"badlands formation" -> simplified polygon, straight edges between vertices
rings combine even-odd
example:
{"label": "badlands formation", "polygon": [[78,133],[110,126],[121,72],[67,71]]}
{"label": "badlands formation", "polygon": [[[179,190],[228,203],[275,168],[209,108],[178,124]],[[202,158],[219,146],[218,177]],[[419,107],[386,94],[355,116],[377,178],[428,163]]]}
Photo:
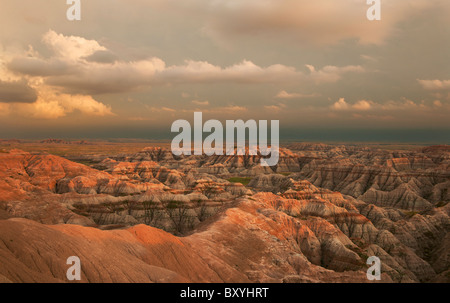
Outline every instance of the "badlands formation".
{"label": "badlands formation", "polygon": [[433,146],[410,151],[396,151],[357,146],[296,143],[285,146],[280,152],[280,161],[276,167],[261,167],[259,156],[173,156],[170,150],[154,147],[146,148],[140,152],[114,155],[82,154],[65,158],[44,153],[29,153],[16,149],[0,151],[0,282],[66,282],[67,257],[78,256],[82,264],[82,282],[366,282],[367,257],[378,256],[382,264],[382,282],[450,282],[450,146]]}

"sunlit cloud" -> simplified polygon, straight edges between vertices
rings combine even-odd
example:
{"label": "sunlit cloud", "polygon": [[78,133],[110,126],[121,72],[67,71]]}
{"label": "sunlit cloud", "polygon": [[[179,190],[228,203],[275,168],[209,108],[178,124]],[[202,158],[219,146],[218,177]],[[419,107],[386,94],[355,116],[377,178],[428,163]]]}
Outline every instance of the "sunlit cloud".
{"label": "sunlit cloud", "polygon": [[[444,29],[450,27],[450,2],[446,0],[389,1],[382,2],[382,21],[373,23],[366,19],[367,2],[363,0],[216,0],[164,0],[115,2],[106,13],[102,9],[107,0],[91,2],[83,8],[84,20],[78,23],[62,22],[65,6],[26,0],[5,2],[0,11],[3,26],[0,37],[0,114],[5,136],[9,136],[11,126],[24,129],[38,134],[46,125],[61,125],[62,133],[78,121],[84,125],[104,124],[105,132],[124,123],[132,136],[138,133],[131,129],[134,122],[147,121],[147,115],[161,127],[180,115],[184,118],[192,117],[192,111],[202,111],[213,119],[233,118],[262,119],[280,118],[281,126],[290,123],[293,127],[342,127],[356,128],[367,119],[375,127],[411,127],[416,125],[449,128],[450,87],[448,59],[449,40]],[[32,123],[43,126],[30,129]]]}
{"label": "sunlit cloud", "polygon": [[421,84],[424,89],[429,90],[445,90],[450,89],[450,80],[418,80],[420,79],[416,80]]}
{"label": "sunlit cloud", "polygon": [[288,91],[283,90],[282,89],[275,97],[275,98],[282,99],[293,99],[308,98],[317,97],[321,95],[319,94],[315,94],[317,93],[311,94],[291,93],[286,92]]}
{"label": "sunlit cloud", "polygon": [[351,111],[355,112],[374,111],[404,111],[433,110],[437,108],[444,107],[444,105],[441,101],[437,100],[430,102],[420,101],[422,102],[415,102],[412,100],[406,98],[402,98],[402,100],[396,101],[391,100],[383,103],[378,103],[368,100],[360,100],[352,104],[347,103],[344,98],[340,98],[340,99],[331,105],[329,109],[336,111]]}
{"label": "sunlit cloud", "polygon": [[114,114],[109,106],[97,101],[90,96],[80,95],[61,94],[48,87],[40,86],[35,88],[38,97],[36,101],[31,103],[19,103],[15,102],[11,103],[0,103],[3,106],[0,108],[10,115],[40,119],[56,119],[64,117],[71,113],[78,112],[87,116],[105,117],[106,116],[114,116]]}
{"label": "sunlit cloud", "polygon": [[205,100],[205,101],[194,100],[190,102],[194,104],[194,105],[203,106],[207,106],[209,105],[209,101]]}
{"label": "sunlit cloud", "polygon": [[273,64],[265,67],[259,66],[248,60],[244,60],[238,63],[225,67],[218,66],[205,61],[185,60],[184,64],[167,66],[162,59],[155,57],[137,61],[105,60],[87,60],[99,52],[108,52],[108,50],[95,41],[73,36],[64,36],[51,30],[44,35],[43,41],[54,53],[54,57],[46,58],[39,56],[16,56],[7,65],[10,71],[29,77],[41,77],[46,85],[58,87],[63,93],[92,95],[96,94],[130,92],[140,88],[146,88],[157,85],[196,83],[200,84],[213,83],[228,83],[249,84],[309,82],[318,83],[330,83],[339,81],[345,73],[359,73],[364,71],[363,67],[350,65],[341,67],[333,66],[326,66],[321,69],[317,69],[311,65],[307,65],[309,73],[302,72],[293,67],[280,64]]}
{"label": "sunlit cloud", "polygon": [[277,104],[264,106],[265,110],[271,112],[279,112],[285,109],[286,107],[286,105],[282,103]]}
{"label": "sunlit cloud", "polygon": [[345,100],[344,98],[341,98],[331,106],[331,109],[339,111],[341,110],[345,110],[349,109],[350,106],[349,105]]}
{"label": "sunlit cloud", "polygon": [[166,107],[155,107],[151,106],[153,107],[147,107],[147,109],[151,112],[159,113],[163,112],[167,112],[172,113],[176,112],[176,110],[172,108]]}
{"label": "sunlit cloud", "polygon": [[310,65],[306,65],[310,72],[310,77],[317,83],[329,82],[328,83],[336,82],[341,79],[344,74],[349,73],[360,73],[364,72],[364,68],[361,65],[355,66],[354,65],[341,67],[333,66],[326,66],[319,70],[317,70],[314,66]]}
{"label": "sunlit cloud", "polygon": [[[210,113],[223,115],[224,114],[237,114],[245,112],[249,111],[247,110],[249,109],[243,106],[231,105],[227,105],[229,106],[224,106],[206,109],[202,110],[202,112],[206,113]],[[192,114],[192,111],[184,111],[187,112],[191,112]]]}
{"label": "sunlit cloud", "polygon": [[372,107],[373,102],[364,100],[361,100],[357,102],[351,107],[357,110],[363,111],[370,110]]}

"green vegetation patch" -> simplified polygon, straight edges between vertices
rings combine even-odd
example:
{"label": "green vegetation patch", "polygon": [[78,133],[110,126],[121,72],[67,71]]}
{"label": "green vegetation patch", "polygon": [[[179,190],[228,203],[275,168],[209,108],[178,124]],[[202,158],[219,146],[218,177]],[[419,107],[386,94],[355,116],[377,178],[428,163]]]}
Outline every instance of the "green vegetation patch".
{"label": "green vegetation patch", "polygon": [[420,213],[418,212],[412,211],[408,211],[404,213],[406,214],[405,215],[410,218],[414,217],[416,215]]}
{"label": "green vegetation patch", "polygon": [[286,176],[288,176],[292,174],[292,172],[279,172],[279,174]]}
{"label": "green vegetation patch", "polygon": [[238,177],[234,177],[227,180],[232,183],[240,183],[245,186],[247,186],[252,179],[253,178]]}

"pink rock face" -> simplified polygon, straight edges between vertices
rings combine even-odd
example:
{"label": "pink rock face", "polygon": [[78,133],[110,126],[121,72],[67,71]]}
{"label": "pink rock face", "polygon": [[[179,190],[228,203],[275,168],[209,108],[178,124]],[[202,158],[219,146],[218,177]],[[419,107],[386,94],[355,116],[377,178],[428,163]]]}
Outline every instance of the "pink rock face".
{"label": "pink rock face", "polygon": [[66,281],[67,257],[75,255],[81,258],[83,266],[82,282],[366,282],[367,261],[368,256],[379,256],[382,262],[382,282],[449,282],[450,180],[450,153],[447,146],[425,148],[417,151],[386,151],[354,146],[350,147],[301,143],[280,150],[280,162],[277,167],[261,168],[258,156],[205,156],[175,157],[165,149],[152,147],[135,154],[104,157],[85,155],[85,159],[95,164],[90,167],[48,154],[34,154],[15,150],[0,153],[0,282],[41,282]]}

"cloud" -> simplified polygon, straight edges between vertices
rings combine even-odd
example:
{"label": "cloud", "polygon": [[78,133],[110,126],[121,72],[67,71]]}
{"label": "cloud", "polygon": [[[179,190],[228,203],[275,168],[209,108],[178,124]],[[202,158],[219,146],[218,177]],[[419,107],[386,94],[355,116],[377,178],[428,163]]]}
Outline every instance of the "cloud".
{"label": "cloud", "polygon": [[111,107],[104,104],[95,100],[91,96],[79,95],[59,95],[60,102],[65,109],[66,113],[69,113],[77,110],[84,114],[91,116],[96,116],[100,117],[109,116],[114,116],[113,112],[111,111]]}
{"label": "cloud", "polygon": [[207,101],[192,100],[194,101],[190,101],[194,104],[200,106],[207,106],[209,105],[209,101],[205,100]]}
{"label": "cloud", "polygon": [[102,46],[96,41],[73,36],[65,36],[49,30],[44,36],[43,40],[55,56],[48,58],[44,58],[38,54],[17,56],[6,65],[10,71],[30,77],[41,77],[46,85],[59,88],[62,93],[92,95],[98,94],[127,92],[156,85],[181,84],[233,83],[246,84],[283,83],[311,82],[316,83],[336,82],[341,79],[343,74],[363,72],[365,70],[360,66],[326,66],[321,69],[317,69],[311,65],[307,65],[310,73],[305,73],[293,67],[280,64],[273,64],[266,67],[259,66],[248,60],[244,60],[238,63],[225,67],[217,66],[205,61],[186,60],[184,64],[167,66],[161,58],[153,57],[137,61],[123,61],[113,56],[111,51]]}
{"label": "cloud", "polygon": [[350,109],[348,104],[345,100],[344,98],[341,98],[331,106],[331,109],[339,111],[344,110]]}
{"label": "cloud", "polygon": [[176,110],[168,107],[153,107],[147,106],[147,109],[152,112],[156,112],[159,113],[164,112],[168,112],[172,113],[176,112]]}
{"label": "cloud", "polygon": [[238,83],[273,83],[280,82],[299,77],[301,73],[295,70],[295,68],[277,64],[266,67],[262,67],[255,65],[252,61],[245,60],[239,63],[223,68],[204,61],[198,61],[186,60],[184,65],[176,66],[170,66],[160,72],[159,76],[155,81],[160,81],[174,83],[213,83],[217,82]]}
{"label": "cloud", "polygon": [[237,113],[244,112],[248,110],[247,108],[242,106],[230,105],[231,106],[221,107],[217,108],[210,111],[210,112],[227,113]]}
{"label": "cloud", "polygon": [[100,50],[88,56],[84,57],[85,60],[89,62],[94,62],[99,63],[110,64],[115,63],[118,59],[118,57],[110,51],[106,50]]}
{"label": "cloud", "polygon": [[364,100],[360,100],[353,104],[347,103],[344,98],[341,98],[329,108],[336,111],[349,111],[353,112],[376,111],[422,111],[426,110],[429,111],[435,109],[446,106],[438,100],[432,102],[428,102],[422,101],[418,103],[403,97],[401,101],[388,101],[384,103],[376,103],[372,101]]}
{"label": "cloud", "polygon": [[66,75],[66,74],[75,72],[74,67],[76,66],[72,66],[68,63],[59,58],[42,59],[42,58],[24,56],[20,56],[12,59],[6,66],[8,69],[10,71],[17,74],[21,74],[33,77],[42,77]]}
{"label": "cloud", "polygon": [[[231,105],[215,107],[211,107],[195,109],[194,111],[200,111],[203,113],[216,114],[214,115],[233,114],[237,114],[249,111],[246,107],[234,105],[232,103]],[[180,108],[174,109],[166,107],[162,107],[146,106],[147,109],[152,112],[157,113],[173,114],[174,113],[187,113],[191,115],[193,112],[192,108],[186,108],[182,109]]]}
{"label": "cloud", "polygon": [[144,85],[148,85],[156,73],[165,69],[165,63],[157,58],[151,58],[144,60],[127,62],[117,61],[112,53],[96,41],[74,36],[66,36],[50,30],[43,36],[43,41],[54,54],[49,58],[45,58],[35,53],[33,55],[27,54],[16,56],[5,65],[11,72],[31,77],[39,77],[43,79],[45,84],[60,88],[64,93],[77,94],[94,94],[130,91]]}
{"label": "cloud", "polygon": [[362,72],[365,70],[360,66],[346,66],[342,67],[330,66],[326,66],[320,70],[316,70],[313,66],[309,65],[310,71],[309,75],[297,70],[293,67],[277,64],[271,65],[267,67],[261,67],[248,60],[223,68],[204,61],[198,61],[186,60],[184,65],[174,66],[170,66],[159,71],[154,82],[185,83],[239,83],[243,84],[270,83],[280,83],[300,81],[313,81],[317,83],[338,81],[344,73],[353,72]]}
{"label": "cloud", "polygon": [[287,107],[286,106],[286,105],[282,103],[278,103],[280,104],[272,105],[264,106],[265,109],[270,112],[279,112]]}
{"label": "cloud", "polygon": [[355,65],[341,67],[333,66],[325,66],[320,70],[316,70],[315,66],[310,65],[306,65],[310,72],[310,77],[317,83],[329,83],[336,82],[341,79],[342,75],[346,73],[360,73],[364,72],[364,68],[361,66],[353,66]]}
{"label": "cloud", "polygon": [[106,51],[106,48],[100,45],[97,41],[93,40],[88,40],[84,38],[76,36],[66,36],[59,34],[52,30],[49,30],[43,37],[43,42],[50,47],[54,54],[58,57],[75,61],[83,57],[87,57],[99,51]]}
{"label": "cloud", "polygon": [[434,100],[436,101],[433,101],[433,104],[434,106],[439,108],[443,106],[442,102],[438,100]]}
{"label": "cloud", "polygon": [[47,87],[36,87],[36,89],[38,96],[36,101],[32,103],[0,103],[2,105],[0,108],[6,111],[8,115],[40,119],[56,119],[64,117],[76,111],[88,116],[92,116],[101,117],[114,115],[110,107],[93,99],[91,96],[61,94]]}
{"label": "cloud", "polygon": [[420,79],[416,80],[421,84],[424,89],[429,90],[445,90],[450,89],[450,80],[418,80]]}
{"label": "cloud", "polygon": [[371,22],[366,19],[366,12],[369,7],[364,0],[318,0],[314,1],[306,0],[218,0],[214,1],[202,0],[187,0],[180,6],[178,1],[168,0],[166,5],[175,10],[189,11],[198,16],[199,19],[205,19],[203,31],[212,38],[219,42],[234,41],[239,38],[256,37],[295,41],[299,43],[334,44],[344,40],[354,39],[363,44],[380,44],[399,30],[397,25],[404,21],[409,19],[431,7],[438,5],[447,11],[449,7],[444,0],[415,0],[413,5],[406,1],[390,1],[382,4],[382,22]]}
{"label": "cloud", "polygon": [[19,103],[31,103],[35,101],[37,97],[36,93],[28,84],[25,80],[10,82],[5,82],[0,80],[0,102],[7,103],[12,103],[10,102]]}
{"label": "cloud", "polygon": [[65,109],[58,101],[54,100],[47,100],[39,98],[36,102],[31,104],[25,105],[16,105],[14,110],[19,116],[28,117],[39,119],[57,119],[63,117],[65,117],[67,113]]}
{"label": "cloud", "polygon": [[[442,102],[438,100],[433,101],[429,100],[414,101],[403,97],[399,100],[392,100],[381,103],[365,100],[360,100],[353,104],[348,102],[344,98],[340,98],[339,100],[328,107],[318,107],[312,108],[311,116],[316,115],[319,113],[324,116],[341,124],[346,124],[353,125],[358,121],[363,124],[372,123],[385,126],[390,125],[407,125],[416,127],[418,124],[425,125],[435,125],[439,123],[443,125],[447,125],[448,118],[450,111],[450,104]],[[390,124],[383,124],[385,122]]]}
{"label": "cloud", "polygon": [[313,94],[307,94],[293,93],[289,93],[284,90],[281,90],[275,97],[275,98],[282,99],[287,99],[304,98],[308,98],[320,96],[320,95],[315,93]]}
{"label": "cloud", "polygon": [[371,101],[361,100],[357,102],[351,107],[354,109],[361,111],[366,111],[371,109],[372,107],[372,103]]}
{"label": "cloud", "polygon": [[359,56],[361,57],[361,58],[368,61],[376,62],[379,61],[375,58],[371,56],[367,55],[363,55],[365,54]]}
{"label": "cloud", "polygon": [[389,111],[408,110],[415,110],[419,108],[420,107],[424,108],[425,107],[422,103],[422,106],[417,104],[413,101],[405,98],[401,98],[404,100],[400,101],[389,101],[383,104],[380,104],[379,106],[381,110]]}
{"label": "cloud", "polygon": [[[204,113],[223,114],[235,114],[245,112],[249,110],[246,107],[234,105],[229,105],[227,106],[214,108],[204,109],[201,111]],[[193,113],[192,112],[192,110],[185,110],[185,112]]]}

